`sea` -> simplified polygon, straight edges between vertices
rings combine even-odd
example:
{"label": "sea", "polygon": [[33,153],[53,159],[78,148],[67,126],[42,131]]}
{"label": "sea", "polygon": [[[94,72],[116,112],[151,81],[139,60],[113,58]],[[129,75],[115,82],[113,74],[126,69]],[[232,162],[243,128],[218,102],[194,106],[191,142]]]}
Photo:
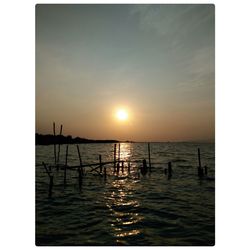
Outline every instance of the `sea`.
{"label": "sea", "polygon": [[[48,167],[54,165],[54,145],[44,146],[40,145],[36,146],[35,186],[36,190],[36,246],[213,246],[215,242],[215,143],[169,142],[165,143],[150,143],[150,151],[151,171],[143,176],[140,170],[144,158],[149,166],[148,143],[120,143],[120,160],[124,161],[124,168],[119,168],[119,173],[114,172],[114,163],[105,165],[106,169],[106,179],[104,175],[104,165],[101,174],[98,166],[85,167],[81,184],[79,184],[79,172],[75,170],[67,170],[65,184],[63,167],[57,169],[52,166],[53,183],[52,192],[49,198],[49,177],[42,163],[44,162]],[[90,144],[79,144],[81,159],[83,165],[99,162],[99,154],[102,162],[109,162],[114,160],[114,143],[92,143]],[[67,166],[76,166],[80,164],[77,145],[71,144],[68,148]],[[201,165],[207,167],[207,176],[199,177],[197,173],[198,161],[198,148],[200,149]],[[60,145],[59,163],[63,165],[66,160],[66,145]],[[169,161],[172,166],[172,176],[167,171]],[[118,159],[119,144],[116,151]],[[58,155],[59,146],[57,145],[56,150]]]}

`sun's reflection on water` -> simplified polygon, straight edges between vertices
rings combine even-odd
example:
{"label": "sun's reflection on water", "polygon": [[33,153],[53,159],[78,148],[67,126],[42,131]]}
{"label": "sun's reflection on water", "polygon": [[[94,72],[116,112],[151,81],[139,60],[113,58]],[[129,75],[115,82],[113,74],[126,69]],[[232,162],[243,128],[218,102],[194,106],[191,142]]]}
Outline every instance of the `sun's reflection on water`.
{"label": "sun's reflection on water", "polygon": [[[132,155],[132,144],[130,143],[121,143],[120,146],[120,160],[122,160],[127,161],[131,159]],[[117,150],[117,154],[119,153]],[[117,157],[118,159],[118,154]]]}
{"label": "sun's reflection on water", "polygon": [[[140,202],[136,199],[135,192],[135,186],[137,181],[132,178],[128,178],[129,174],[126,167],[122,176],[117,176],[110,184],[110,189],[105,193],[106,199],[106,205],[110,211],[111,217],[110,224],[112,233],[118,245],[119,244],[126,244],[126,237],[131,237],[136,236],[142,233],[142,228],[140,228],[140,223],[144,218],[140,212]],[[131,158],[131,144],[127,143],[122,143],[120,146],[120,159],[127,161]]]}
{"label": "sun's reflection on water", "polygon": [[138,227],[138,223],[143,220],[143,216],[138,212],[140,208],[140,203],[134,198],[133,187],[132,181],[128,179],[126,180],[121,180],[117,179],[112,182],[112,187],[114,190],[109,195],[111,196],[106,200],[106,204],[110,211],[112,220],[110,224],[113,231],[113,234],[118,243],[119,238],[123,238],[129,236],[136,235],[141,233],[141,229]]}

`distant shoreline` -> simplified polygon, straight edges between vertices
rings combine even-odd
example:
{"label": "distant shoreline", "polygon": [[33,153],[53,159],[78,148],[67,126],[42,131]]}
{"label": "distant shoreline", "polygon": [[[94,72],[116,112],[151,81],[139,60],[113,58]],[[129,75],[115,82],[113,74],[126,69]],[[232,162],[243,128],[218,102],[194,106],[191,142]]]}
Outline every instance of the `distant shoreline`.
{"label": "distant shoreline", "polygon": [[[44,145],[63,144],[81,144],[100,143],[135,143],[135,141],[121,141],[113,139],[97,140],[93,139],[89,139],[77,137],[74,138],[70,135],[66,136],[60,135],[53,136],[55,135],[47,134],[45,135],[36,133],[35,136],[35,145]],[[215,142],[204,141],[200,141],[194,142],[196,141],[169,141],[161,142],[153,141],[149,143],[198,143],[196,144],[202,143],[206,143],[215,144]],[[148,143],[145,141],[146,142],[140,141],[136,141],[136,143]]]}
{"label": "distant shoreline", "polygon": [[57,135],[56,136],[48,134],[46,135],[44,135],[36,133],[35,136],[35,144],[38,145],[44,145],[63,144],[75,144],[94,143],[120,143],[118,142],[120,141],[111,139],[101,140],[96,140],[83,138],[77,137],[73,138],[70,134],[69,136]]}

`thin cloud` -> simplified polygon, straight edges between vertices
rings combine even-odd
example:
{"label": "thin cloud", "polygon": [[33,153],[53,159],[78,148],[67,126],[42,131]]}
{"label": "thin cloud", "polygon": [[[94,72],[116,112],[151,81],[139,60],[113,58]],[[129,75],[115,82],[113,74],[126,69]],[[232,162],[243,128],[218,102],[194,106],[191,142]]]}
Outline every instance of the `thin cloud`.
{"label": "thin cloud", "polygon": [[132,7],[131,6],[130,15],[136,15],[139,19],[139,26],[142,30],[147,31],[155,31],[159,35],[164,36],[169,35],[186,34],[214,18],[214,14],[213,5],[186,5],[186,7],[182,5],[137,5]]}

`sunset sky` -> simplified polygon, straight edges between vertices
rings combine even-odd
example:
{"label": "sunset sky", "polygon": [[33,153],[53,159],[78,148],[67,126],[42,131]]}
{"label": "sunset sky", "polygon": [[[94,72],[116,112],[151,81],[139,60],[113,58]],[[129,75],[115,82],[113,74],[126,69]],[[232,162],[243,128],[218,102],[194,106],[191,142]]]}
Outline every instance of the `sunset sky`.
{"label": "sunset sky", "polygon": [[63,134],[93,139],[109,139],[143,141],[214,141],[215,125],[215,105],[214,52],[215,48],[214,41],[214,5],[36,5],[36,132],[44,134],[52,133],[52,125],[55,121],[59,129],[60,123],[64,125]]}

